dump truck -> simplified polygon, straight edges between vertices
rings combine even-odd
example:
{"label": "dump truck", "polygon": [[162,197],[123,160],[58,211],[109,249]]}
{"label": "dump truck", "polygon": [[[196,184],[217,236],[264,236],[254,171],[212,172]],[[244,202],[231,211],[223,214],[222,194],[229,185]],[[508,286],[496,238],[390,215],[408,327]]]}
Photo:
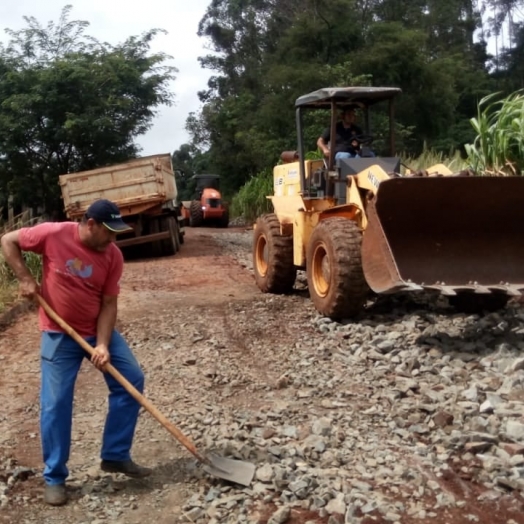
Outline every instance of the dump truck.
{"label": "dump truck", "polygon": [[78,172],[60,175],[59,180],[65,212],[70,220],[80,220],[93,200],[102,198],[110,200],[117,204],[126,223],[131,226],[133,230],[118,235],[116,243],[121,249],[136,247],[143,256],[161,256],[174,255],[179,249],[184,240],[184,226],[177,197],[177,188],[170,154],[159,154],[134,159],[124,163]]}
{"label": "dump truck", "polygon": [[205,225],[217,225],[220,227],[228,227],[229,223],[229,211],[227,203],[223,201],[219,186],[220,176],[215,174],[197,174],[192,177],[196,182],[196,186],[195,193],[192,200],[188,201],[182,201],[181,211],[187,225],[191,227],[197,227]]}
{"label": "dump truck", "polygon": [[[394,100],[402,91],[393,87],[345,87],[320,89],[295,100],[298,149],[281,153],[281,163],[273,169],[273,194],[268,196],[275,211],[258,217],[254,226],[253,262],[256,284],[265,293],[288,293],[293,289],[297,270],[305,270],[310,297],[318,313],[336,320],[353,317],[361,313],[369,297],[400,292],[430,291],[448,297],[450,305],[461,311],[472,312],[493,311],[504,307],[510,298],[520,296],[524,289],[524,246],[522,231],[524,221],[519,214],[524,207],[524,177],[503,177],[487,176],[467,170],[453,172],[441,163],[423,170],[401,169],[400,160],[395,154],[394,127]],[[338,110],[348,105],[359,104],[364,114],[366,136],[360,137],[370,148],[374,138],[369,129],[370,111],[381,101],[389,106],[389,138],[387,155],[336,159],[332,147],[327,158],[313,160],[305,159],[303,128],[304,112],[314,110],[331,110],[331,137],[334,133]]]}

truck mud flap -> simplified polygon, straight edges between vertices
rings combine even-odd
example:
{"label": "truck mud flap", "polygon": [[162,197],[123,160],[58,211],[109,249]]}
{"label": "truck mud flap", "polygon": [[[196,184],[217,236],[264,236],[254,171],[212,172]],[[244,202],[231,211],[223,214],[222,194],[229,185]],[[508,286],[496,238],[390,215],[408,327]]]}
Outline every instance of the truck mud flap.
{"label": "truck mud flap", "polygon": [[394,178],[381,182],[375,196],[367,205],[368,225],[363,234],[362,259],[364,274],[370,288],[378,293],[428,289],[452,296],[460,292],[499,293],[517,297],[524,291],[524,177],[443,176],[439,177],[410,177]]}

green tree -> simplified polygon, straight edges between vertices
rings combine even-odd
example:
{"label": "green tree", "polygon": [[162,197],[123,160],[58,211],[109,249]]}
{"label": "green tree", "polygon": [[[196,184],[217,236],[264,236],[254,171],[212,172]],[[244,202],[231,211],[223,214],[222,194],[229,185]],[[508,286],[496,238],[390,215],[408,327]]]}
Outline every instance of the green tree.
{"label": "green tree", "polygon": [[515,24],[514,31],[514,46],[504,52],[502,59],[502,65],[504,72],[503,78],[504,82],[504,92],[510,92],[524,88],[524,23]]}
{"label": "green tree", "polygon": [[486,44],[482,39],[478,40],[477,34],[482,28],[481,12],[477,2],[469,0],[439,0],[402,2],[398,0],[385,0],[375,3],[376,20],[369,31],[366,48],[360,51],[355,62],[359,69],[373,75],[374,84],[395,85],[403,88],[403,94],[398,103],[397,119],[404,125],[415,128],[414,139],[407,150],[411,153],[420,152],[425,145],[449,152],[450,149],[460,148],[474,137],[468,119],[475,114],[477,101],[491,91],[493,85],[488,76]]}
{"label": "green tree", "polygon": [[[475,134],[468,120],[475,115],[478,101],[494,90],[495,78],[490,74],[486,38],[498,26],[490,20],[488,7],[495,5],[494,0],[212,0],[199,26],[199,34],[208,41],[212,54],[201,58],[201,64],[213,73],[207,89],[200,94],[202,110],[188,119],[187,126],[193,144],[208,154],[208,162],[230,188],[237,189],[253,176],[276,164],[282,150],[296,148],[294,102],[298,96],[321,87],[351,85],[395,86],[402,88],[402,94],[396,101],[396,119],[402,136],[399,142],[409,154],[416,155],[428,147],[447,153],[473,140]],[[306,150],[316,149],[315,141],[326,123],[326,115],[312,116],[305,119]],[[506,84],[516,86],[509,81],[512,74],[521,75],[520,55],[514,43],[514,53],[504,55],[506,61],[497,73]],[[387,117],[386,110],[374,109],[372,125],[378,148]],[[504,5],[504,15],[496,20],[506,23],[523,0],[496,1],[499,12]]]}
{"label": "green tree", "polygon": [[[295,128],[294,100],[306,92],[340,82],[340,77],[352,77],[351,71],[336,72],[337,57],[349,57],[359,44],[360,31],[354,8],[357,3],[353,0],[252,0],[238,1],[214,0],[200,24],[199,35],[209,38],[214,54],[201,58],[202,65],[216,73],[209,81],[208,90],[199,94],[203,105],[201,112],[188,120],[188,127],[193,143],[208,147],[210,160],[218,173],[222,174],[225,189],[235,190],[260,171],[277,163],[282,150],[297,148]],[[325,122],[313,134],[318,135]],[[317,137],[308,146],[313,148]]]}
{"label": "green tree", "polygon": [[211,172],[207,161],[209,154],[201,151],[192,144],[184,144],[172,154],[172,162],[177,184],[178,196],[178,201],[190,200],[193,198],[196,187],[196,182],[192,177],[196,174],[203,174]]}
{"label": "green tree", "polygon": [[11,195],[16,205],[27,205],[55,216],[63,214],[57,175],[124,161],[137,156],[140,150],[134,140],[150,128],[158,106],[172,103],[173,96],[168,89],[168,82],[175,78],[176,68],[163,64],[169,57],[161,53],[150,54],[150,44],[160,30],[151,30],[140,36],[133,36],[116,46],[99,42],[83,33],[89,23],[81,21],[69,21],[70,6],[65,6],[57,24],[50,22],[45,29],[33,17],[24,17],[28,27],[19,31],[7,31],[11,38],[7,46],[0,49],[0,191],[4,196]]}

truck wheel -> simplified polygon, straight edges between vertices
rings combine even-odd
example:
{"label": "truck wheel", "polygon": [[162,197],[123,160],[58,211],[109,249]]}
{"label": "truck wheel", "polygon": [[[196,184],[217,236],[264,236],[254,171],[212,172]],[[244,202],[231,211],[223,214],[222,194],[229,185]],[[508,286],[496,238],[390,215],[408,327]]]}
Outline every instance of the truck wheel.
{"label": "truck wheel", "polygon": [[254,233],[253,250],[253,263],[255,278],[257,285],[263,292],[274,293],[286,293],[292,290],[296,277],[296,269],[293,262],[293,236],[281,236],[279,220],[275,214],[266,214],[257,219]]}
{"label": "truck wheel", "polygon": [[181,230],[184,228],[185,224],[185,222],[181,221],[178,217],[175,219],[177,223],[178,238],[180,247],[183,243],[184,245],[184,232]]}
{"label": "truck wheel", "polygon": [[362,233],[357,224],[351,220],[339,217],[333,217],[320,222],[313,231],[307,250],[307,278],[309,293],[314,305],[318,312],[335,320],[357,316],[364,306],[368,291],[368,287],[364,276],[361,259],[361,253]]}
{"label": "truck wheel", "polygon": [[200,201],[195,200],[191,202],[190,209],[190,214],[189,223],[190,227],[198,227],[202,225],[203,221],[203,213]]}
{"label": "truck wheel", "polygon": [[227,228],[229,225],[229,212],[227,211],[226,210],[220,220],[220,227],[225,228]]}
{"label": "truck wheel", "polygon": [[[151,242],[150,247],[151,256],[156,258],[162,256],[163,252],[163,245],[161,240]],[[161,228],[160,219],[153,217],[149,219],[150,226],[149,229],[151,234],[160,232],[160,226]]]}
{"label": "truck wheel", "polygon": [[179,252],[180,248],[180,236],[179,225],[177,221],[176,217],[171,216],[169,219],[172,230],[172,235],[175,247],[175,253]]}
{"label": "truck wheel", "polygon": [[162,240],[162,254],[166,256],[170,256],[175,254],[178,250],[178,236],[177,227],[175,219],[171,216],[160,218],[161,222],[161,231],[170,231],[170,236],[168,239]]}
{"label": "truck wheel", "polygon": [[175,217],[171,216],[167,218],[171,235],[170,241],[172,246],[173,254],[175,254],[179,251],[180,247],[179,240],[178,228]]}
{"label": "truck wheel", "polygon": [[485,294],[479,294],[464,292],[453,296],[449,296],[448,299],[449,304],[454,307],[457,311],[469,314],[481,313],[484,311],[493,312],[504,308],[509,300],[509,296],[501,293]]}

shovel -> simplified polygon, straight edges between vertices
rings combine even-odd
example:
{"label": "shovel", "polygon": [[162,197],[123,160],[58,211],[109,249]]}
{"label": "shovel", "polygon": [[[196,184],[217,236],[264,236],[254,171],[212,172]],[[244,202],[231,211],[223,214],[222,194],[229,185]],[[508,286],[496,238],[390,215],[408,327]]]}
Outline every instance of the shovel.
{"label": "shovel", "polygon": [[[187,437],[173,424],[122,375],[122,374],[109,363],[105,367],[105,371],[114,377],[139,404],[145,408],[163,426],[190,452],[204,465],[204,470],[211,475],[245,486],[250,486],[255,470],[255,465],[248,462],[214,456],[205,456],[198,451],[192,441]],[[61,318],[57,314],[41,296],[36,294],[37,301],[47,314],[51,318],[88,353],[92,356],[95,349],[88,343],[71,327]]]}

